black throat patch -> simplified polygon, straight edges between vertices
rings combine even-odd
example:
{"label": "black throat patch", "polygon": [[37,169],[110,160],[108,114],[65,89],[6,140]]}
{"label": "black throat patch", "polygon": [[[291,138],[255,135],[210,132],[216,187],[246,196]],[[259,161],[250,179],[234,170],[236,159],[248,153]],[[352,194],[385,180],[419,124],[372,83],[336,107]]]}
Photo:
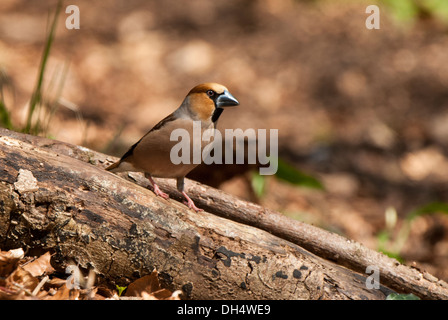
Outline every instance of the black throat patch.
{"label": "black throat patch", "polygon": [[219,108],[215,108],[214,112],[213,112],[211,120],[215,123],[218,119],[224,110],[225,109]]}

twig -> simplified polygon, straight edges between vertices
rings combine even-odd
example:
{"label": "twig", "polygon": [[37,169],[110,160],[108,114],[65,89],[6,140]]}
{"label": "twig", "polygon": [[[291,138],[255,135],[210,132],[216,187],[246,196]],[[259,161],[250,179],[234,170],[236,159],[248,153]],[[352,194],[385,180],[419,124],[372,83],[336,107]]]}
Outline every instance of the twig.
{"label": "twig", "polygon": [[31,294],[32,296],[36,296],[44,284],[48,281],[49,277],[47,274],[39,283],[32,292]]}

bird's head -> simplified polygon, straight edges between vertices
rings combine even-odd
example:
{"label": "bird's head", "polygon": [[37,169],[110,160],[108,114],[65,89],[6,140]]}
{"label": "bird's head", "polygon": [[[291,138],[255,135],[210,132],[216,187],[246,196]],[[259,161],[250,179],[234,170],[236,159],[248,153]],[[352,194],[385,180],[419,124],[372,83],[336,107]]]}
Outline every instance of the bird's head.
{"label": "bird's head", "polygon": [[225,86],[215,83],[206,83],[195,86],[187,95],[188,103],[191,112],[195,114],[200,119],[204,121],[211,119],[215,123],[222,112],[224,107],[236,106],[240,104],[238,101],[228,90]]}

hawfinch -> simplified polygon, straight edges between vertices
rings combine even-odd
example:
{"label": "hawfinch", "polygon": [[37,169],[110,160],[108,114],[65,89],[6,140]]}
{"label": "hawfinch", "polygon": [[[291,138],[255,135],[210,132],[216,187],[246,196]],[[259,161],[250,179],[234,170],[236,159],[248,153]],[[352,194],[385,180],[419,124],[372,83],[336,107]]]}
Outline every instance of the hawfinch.
{"label": "hawfinch", "polygon": [[[165,199],[169,197],[166,193],[162,192],[152,177],[169,178],[177,178],[177,188],[186,199],[188,207],[196,211],[201,211],[188,196],[184,190],[184,177],[199,164],[191,162],[175,164],[170,159],[171,148],[179,142],[170,140],[171,132],[176,129],[185,129],[193,138],[193,122],[200,123],[202,134],[205,130],[216,128],[217,121],[223,110],[223,107],[240,105],[239,103],[225,86],[215,83],[206,83],[195,86],[187,95],[179,108],[158,123],[125,153],[119,161],[106,168],[106,170],[113,172],[133,171],[138,172],[143,172],[153,186],[155,194]],[[201,140],[196,142],[201,144],[200,148],[201,152],[207,144]],[[190,138],[191,150],[194,150],[194,139]]]}

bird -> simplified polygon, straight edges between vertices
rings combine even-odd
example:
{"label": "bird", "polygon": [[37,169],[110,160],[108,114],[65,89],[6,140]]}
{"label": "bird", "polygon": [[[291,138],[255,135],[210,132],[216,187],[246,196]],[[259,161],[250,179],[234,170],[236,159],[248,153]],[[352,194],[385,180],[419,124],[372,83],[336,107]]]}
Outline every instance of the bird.
{"label": "bird", "polygon": [[[160,121],[139,140],[122,156],[120,160],[107,167],[106,170],[114,173],[127,171],[142,172],[152,185],[155,194],[165,199],[170,197],[162,191],[153,179],[154,177],[161,178],[172,178],[176,179],[177,190],[186,198],[185,204],[191,209],[197,212],[203,210],[197,207],[185,191],[184,184],[185,176],[199,164],[194,162],[174,164],[170,157],[171,148],[177,143],[169,138],[174,129],[184,129],[191,134],[193,130],[193,122],[200,123],[201,127],[201,133],[209,129],[216,129],[217,122],[225,107],[239,106],[239,102],[229,91],[226,87],[220,84],[211,82],[200,84],[191,89],[179,107],[173,112]],[[206,145],[202,140],[201,142],[201,153]],[[190,139],[192,145],[194,139]]]}

